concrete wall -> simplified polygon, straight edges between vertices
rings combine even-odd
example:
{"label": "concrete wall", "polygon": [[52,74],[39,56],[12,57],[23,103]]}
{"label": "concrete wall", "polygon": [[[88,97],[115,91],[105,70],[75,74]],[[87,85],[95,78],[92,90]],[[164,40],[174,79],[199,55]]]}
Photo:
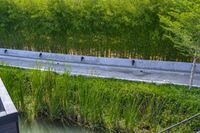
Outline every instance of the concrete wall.
{"label": "concrete wall", "polygon": [[18,128],[16,123],[14,122],[6,124],[3,125],[0,125],[0,133],[18,133],[18,129],[17,131]]}
{"label": "concrete wall", "polygon": [[0,96],[0,115],[1,117],[1,112],[6,110],[4,108],[3,105],[1,98]]}
{"label": "concrete wall", "polygon": [[[160,61],[146,60],[130,59],[110,58],[97,57],[89,56],[72,55],[60,54],[51,53],[43,52],[36,52],[20,50],[15,50],[7,49],[5,52],[5,49],[0,48],[0,55],[18,56],[21,57],[27,58],[42,59],[46,59],[54,61],[70,62],[81,63],[91,64],[98,65],[109,65],[123,67],[130,67],[134,68],[151,69],[161,70],[172,71],[179,71],[190,72],[192,66],[191,63],[180,62]],[[200,73],[200,64],[197,64],[196,67],[196,72],[199,73]],[[40,54],[40,53],[42,53],[41,57]]]}
{"label": "concrete wall", "polygon": [[1,106],[0,109],[1,107],[0,116],[0,133],[18,133],[18,114],[16,109],[6,89],[1,79],[0,80],[0,101]]}

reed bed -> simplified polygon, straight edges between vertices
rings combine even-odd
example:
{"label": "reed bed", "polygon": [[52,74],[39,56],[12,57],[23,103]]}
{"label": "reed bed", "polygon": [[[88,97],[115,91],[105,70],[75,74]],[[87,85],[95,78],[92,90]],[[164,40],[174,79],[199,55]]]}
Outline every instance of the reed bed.
{"label": "reed bed", "polygon": [[[196,113],[200,112],[200,90],[197,88],[190,90],[183,86],[167,85],[160,85],[138,82],[133,82],[118,80],[86,77],[80,76],[70,76],[67,72],[63,74],[59,75],[50,70],[46,72],[35,70],[26,70],[7,67],[0,67],[0,75],[14,102],[21,114],[21,116],[30,122],[36,119],[46,120],[52,122],[58,121],[68,125],[79,125],[94,130],[99,130],[103,132],[125,132],[129,133],[134,132],[156,132],[165,127],[178,122]],[[200,119],[196,119],[188,123],[173,130],[175,132],[193,132],[200,129]]]}

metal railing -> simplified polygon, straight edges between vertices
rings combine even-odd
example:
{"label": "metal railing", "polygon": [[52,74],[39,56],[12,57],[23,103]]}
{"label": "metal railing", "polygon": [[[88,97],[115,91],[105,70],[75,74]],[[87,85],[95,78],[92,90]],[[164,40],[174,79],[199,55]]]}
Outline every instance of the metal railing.
{"label": "metal railing", "polygon": [[200,113],[196,114],[182,121],[167,128],[166,128],[163,130],[157,133],[163,133],[167,131],[170,131],[171,129],[176,127],[182,124],[184,124],[197,117],[200,116]]}

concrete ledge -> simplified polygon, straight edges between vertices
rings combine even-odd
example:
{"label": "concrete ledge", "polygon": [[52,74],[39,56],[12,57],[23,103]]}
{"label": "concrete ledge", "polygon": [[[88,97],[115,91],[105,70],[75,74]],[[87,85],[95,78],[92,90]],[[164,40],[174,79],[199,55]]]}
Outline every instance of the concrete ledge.
{"label": "concrete ledge", "polygon": [[[0,48],[0,55],[3,55],[27,58],[35,59],[48,60],[66,62],[70,62],[88,64],[101,65],[116,66],[123,67],[127,67],[143,69],[159,70],[172,71],[189,72],[191,71],[192,63],[181,62],[163,61],[144,60],[132,59],[111,58],[98,57],[88,56],[73,55],[61,54],[42,52],[35,52],[31,51],[19,50],[6,49]],[[196,73],[200,73],[200,64],[197,64],[196,67]]]}
{"label": "concrete ledge", "polygon": [[0,112],[0,133],[19,133],[18,122],[18,113],[8,93],[3,83],[0,78],[0,100],[1,104],[0,109],[1,107]]}
{"label": "concrete ledge", "polygon": [[17,110],[14,105],[5,87],[1,79],[0,80],[0,96],[1,102],[0,100],[1,104],[1,108],[3,109],[0,109],[6,112],[6,115],[14,114],[17,113]]}

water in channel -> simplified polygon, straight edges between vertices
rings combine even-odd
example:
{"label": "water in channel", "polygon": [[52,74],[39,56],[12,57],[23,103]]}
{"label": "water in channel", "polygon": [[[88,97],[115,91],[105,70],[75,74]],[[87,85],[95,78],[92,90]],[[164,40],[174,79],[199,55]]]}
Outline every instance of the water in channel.
{"label": "water in channel", "polygon": [[88,130],[77,127],[68,127],[58,126],[51,124],[48,123],[48,124],[44,122],[34,122],[30,124],[29,125],[24,123],[20,122],[20,133],[98,133],[96,132],[88,131]]}

